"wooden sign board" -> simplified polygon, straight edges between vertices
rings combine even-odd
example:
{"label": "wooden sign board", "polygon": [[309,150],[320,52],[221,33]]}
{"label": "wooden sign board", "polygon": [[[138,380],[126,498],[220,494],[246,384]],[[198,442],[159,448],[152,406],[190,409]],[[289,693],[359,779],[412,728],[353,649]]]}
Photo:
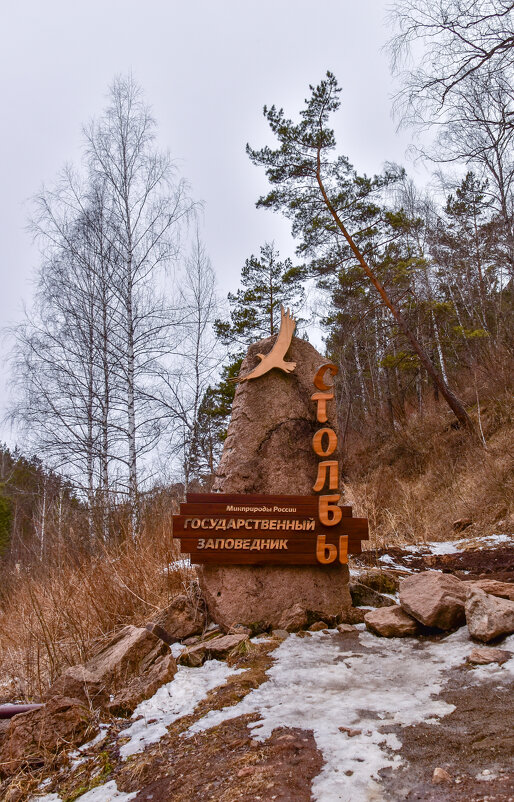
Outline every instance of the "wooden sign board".
{"label": "wooden sign board", "polygon": [[368,539],[368,519],[353,518],[351,507],[342,507],[342,518],[335,526],[323,526],[318,519],[318,496],[210,494],[188,493],[186,503],[180,504],[180,515],[173,516],[174,537],[180,539],[181,551],[190,555],[193,564],[256,565],[310,565],[346,563],[348,553],[362,553],[361,541]]}

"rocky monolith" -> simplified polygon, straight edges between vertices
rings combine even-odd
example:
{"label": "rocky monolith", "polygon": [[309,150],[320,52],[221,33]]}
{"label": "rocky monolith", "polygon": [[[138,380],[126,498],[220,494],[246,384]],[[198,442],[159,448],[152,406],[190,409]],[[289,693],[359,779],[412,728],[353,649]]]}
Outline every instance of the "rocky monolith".
{"label": "rocky monolith", "polygon": [[[287,353],[287,359],[296,362],[296,369],[290,375],[275,369],[260,378],[242,383],[237,386],[227,438],[212,492],[311,495],[319,460],[312,448],[312,436],[320,425],[316,420],[316,404],[310,400],[314,392],[313,379],[318,368],[327,361],[307,342],[294,337]],[[210,616],[226,630],[237,623],[254,629],[277,628],[284,612],[296,605],[320,618],[340,616],[351,606],[347,566],[203,566],[199,572],[200,583]],[[257,353],[267,354],[273,346],[275,338],[268,338],[251,346],[241,368],[241,375],[247,375],[258,363]],[[334,419],[330,420],[325,425],[337,430]],[[328,413],[335,411],[329,403]]]}

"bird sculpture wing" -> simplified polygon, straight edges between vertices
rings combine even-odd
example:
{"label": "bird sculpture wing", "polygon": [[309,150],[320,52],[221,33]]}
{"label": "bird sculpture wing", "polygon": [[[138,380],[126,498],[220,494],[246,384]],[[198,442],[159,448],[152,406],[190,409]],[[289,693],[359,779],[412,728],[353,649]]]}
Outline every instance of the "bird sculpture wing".
{"label": "bird sculpture wing", "polygon": [[284,360],[285,355],[291,343],[292,337],[296,326],[296,322],[292,317],[289,309],[286,311],[281,305],[281,323],[279,332],[277,338],[270,352],[264,356],[259,355],[261,362],[250,373],[243,377],[236,379],[237,383],[262,376],[273,368],[276,367],[285,371],[289,372],[294,369],[296,363],[285,363]]}
{"label": "bird sculpture wing", "polygon": [[279,333],[276,341],[271,351],[266,357],[267,358],[273,355],[274,359],[279,358],[283,359],[290,345],[296,325],[296,323],[291,314],[289,309],[285,310],[283,306],[281,306],[281,323]]}

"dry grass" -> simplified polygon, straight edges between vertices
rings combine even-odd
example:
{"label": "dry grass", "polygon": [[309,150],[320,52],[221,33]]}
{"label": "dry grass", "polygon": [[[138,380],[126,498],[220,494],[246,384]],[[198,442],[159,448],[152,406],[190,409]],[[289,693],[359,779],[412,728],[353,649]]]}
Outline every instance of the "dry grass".
{"label": "dry grass", "polygon": [[151,515],[138,542],[127,541],[109,546],[98,546],[94,554],[80,553],[71,548],[59,565],[43,565],[4,574],[4,584],[0,614],[0,700],[41,698],[49,686],[67,666],[86,661],[94,650],[115,631],[126,624],[142,624],[149,620],[179,592],[187,590],[194,578],[192,568],[171,565],[179,556],[172,537],[171,507],[158,510]]}
{"label": "dry grass", "polygon": [[[0,588],[0,701],[39,699],[67,666],[85,661],[114,631],[127,624],[142,624],[154,617],[155,611],[164,608],[175,594],[190,589],[195,577],[192,569],[180,567],[170,570],[169,566],[179,557],[172,538],[172,515],[176,510],[176,499],[164,491],[155,495],[145,511],[143,532],[137,544],[126,538],[107,547],[99,545],[93,552],[77,550],[75,541],[53,563],[35,564],[21,570],[5,567]],[[489,395],[480,387],[481,404],[474,409],[474,418],[480,424],[486,443],[485,448],[452,426],[452,417],[442,408],[433,407],[423,418],[411,415],[405,426],[393,434],[348,440],[346,500],[354,506],[354,514],[369,517],[372,548],[399,543],[444,539],[456,536],[452,522],[463,517],[474,521],[466,535],[514,530],[514,405],[511,393],[489,385]],[[116,531],[124,531],[121,522]]]}
{"label": "dry grass", "polygon": [[[481,404],[480,412],[481,424],[486,443],[485,447],[472,441],[466,434],[453,428],[446,411],[434,412],[422,418],[412,417],[404,429],[378,443],[362,445],[353,455],[351,463],[347,465],[347,498],[354,504],[355,513],[369,517],[371,534],[370,544],[373,548],[400,543],[414,543],[456,537],[453,522],[459,519],[471,519],[474,527],[466,532],[486,533],[494,531],[512,532],[514,528],[514,403],[509,393]],[[478,408],[473,414],[478,424]]]}

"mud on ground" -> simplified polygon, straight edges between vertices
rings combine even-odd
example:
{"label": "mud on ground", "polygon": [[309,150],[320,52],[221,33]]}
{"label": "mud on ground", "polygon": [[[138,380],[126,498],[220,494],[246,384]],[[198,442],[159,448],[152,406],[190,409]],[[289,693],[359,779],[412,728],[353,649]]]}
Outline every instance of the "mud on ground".
{"label": "mud on ground", "polygon": [[[243,697],[267,679],[266,671],[273,664],[273,651],[280,641],[272,640],[255,645],[249,653],[234,660],[234,665],[247,671],[229,677],[224,685],[213,690],[194,712],[171,725],[166,736],[143,752],[121,763],[119,748],[128,719],[111,720],[107,740],[91,750],[85,763],[75,768],[68,761],[45,787],[45,793],[56,792],[64,802],[71,802],[96,785],[115,779],[119,791],[136,792],[135,802],[261,802],[307,802],[312,799],[312,782],[322,769],[323,759],[310,730],[280,727],[265,741],[255,741],[247,725],[258,716],[242,716],[190,737],[184,735],[190,726],[210,710],[237,704]],[[469,687],[467,681],[471,667],[465,664],[447,672],[444,685],[438,697],[456,708],[453,712],[434,721],[406,727],[394,726],[384,727],[382,732],[395,732],[402,745],[398,753],[403,761],[400,768],[380,770],[380,796],[373,795],[369,800],[391,802],[422,800],[429,802],[514,802],[514,707],[511,689],[497,685],[492,677]],[[412,571],[434,568],[454,573],[463,579],[490,578],[506,581],[514,581],[514,546],[500,545],[494,548],[439,555],[414,553],[396,548],[363,554],[358,561],[364,565],[375,565],[381,555],[388,553],[396,565]],[[19,778],[12,783],[12,793],[4,786],[5,800],[23,802],[31,798],[44,774],[30,780]],[[452,780],[438,785],[431,784],[435,766],[445,769]],[[347,802],[369,802],[365,800],[349,798]],[[381,639],[377,638],[376,647],[379,652]],[[358,639],[352,634],[346,642]]]}

